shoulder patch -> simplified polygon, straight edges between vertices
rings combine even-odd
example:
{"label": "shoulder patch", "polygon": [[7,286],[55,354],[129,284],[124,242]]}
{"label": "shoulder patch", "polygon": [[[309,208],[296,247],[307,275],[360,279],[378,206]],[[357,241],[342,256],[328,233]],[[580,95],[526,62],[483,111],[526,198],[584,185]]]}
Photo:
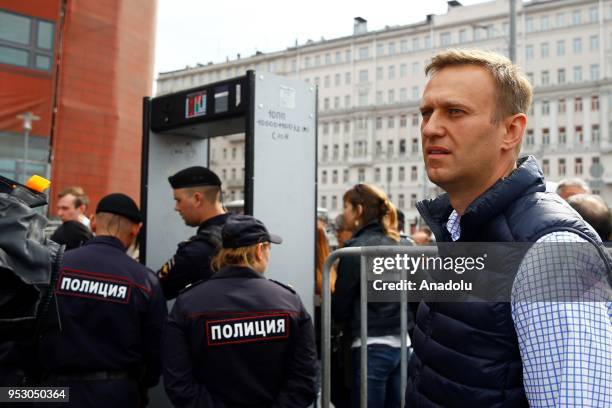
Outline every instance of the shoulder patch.
{"label": "shoulder patch", "polygon": [[296,294],[296,292],[291,285],[285,284],[275,280],[271,279],[268,280],[272,282],[273,282],[282,287],[286,289],[291,292],[291,293]]}

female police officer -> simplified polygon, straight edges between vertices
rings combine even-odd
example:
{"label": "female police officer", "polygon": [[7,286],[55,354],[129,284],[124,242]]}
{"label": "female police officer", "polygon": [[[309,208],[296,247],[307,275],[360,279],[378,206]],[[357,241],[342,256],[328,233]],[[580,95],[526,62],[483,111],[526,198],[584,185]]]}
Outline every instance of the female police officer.
{"label": "female police officer", "polygon": [[223,247],[213,261],[213,268],[218,271],[209,279],[187,288],[179,295],[166,324],[163,345],[164,385],[169,396],[175,407],[306,407],[312,403],[316,394],[316,356],[312,323],[297,294],[290,288],[264,277],[270,254],[270,243],[281,243],[281,238],[270,234],[262,222],[250,216],[238,215],[229,218],[222,230]]}

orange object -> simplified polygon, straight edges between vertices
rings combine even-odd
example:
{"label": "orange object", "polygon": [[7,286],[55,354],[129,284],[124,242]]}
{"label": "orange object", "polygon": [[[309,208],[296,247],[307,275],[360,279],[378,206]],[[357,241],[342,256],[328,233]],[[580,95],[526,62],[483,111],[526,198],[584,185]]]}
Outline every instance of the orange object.
{"label": "orange object", "polygon": [[29,188],[33,190],[41,193],[45,191],[50,186],[51,182],[47,179],[37,175],[32,175],[28,180],[25,185]]}

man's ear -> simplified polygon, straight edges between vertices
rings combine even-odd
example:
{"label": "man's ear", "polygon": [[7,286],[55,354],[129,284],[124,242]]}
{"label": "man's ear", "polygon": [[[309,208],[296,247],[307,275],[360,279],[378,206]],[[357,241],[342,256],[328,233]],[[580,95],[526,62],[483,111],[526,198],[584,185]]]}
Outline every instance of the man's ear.
{"label": "man's ear", "polygon": [[143,224],[141,223],[137,223],[139,224],[133,224],[131,228],[131,234],[135,237],[137,237],[141,229]]}
{"label": "man's ear", "polygon": [[96,232],[97,224],[96,215],[94,214],[93,213],[90,219],[90,227],[92,231],[93,232],[95,233]]}
{"label": "man's ear", "polygon": [[516,150],[521,143],[524,135],[527,122],[527,117],[524,113],[520,113],[509,117],[504,120],[505,132],[502,141],[502,150]]}

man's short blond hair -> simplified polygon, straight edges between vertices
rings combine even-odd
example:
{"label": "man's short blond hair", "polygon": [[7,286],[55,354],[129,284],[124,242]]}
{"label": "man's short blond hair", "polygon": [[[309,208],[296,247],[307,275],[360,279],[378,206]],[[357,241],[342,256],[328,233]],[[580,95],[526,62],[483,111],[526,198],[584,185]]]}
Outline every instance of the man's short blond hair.
{"label": "man's short blond hair", "polygon": [[506,117],[520,113],[526,114],[532,102],[533,91],[531,85],[518,66],[512,63],[508,58],[496,53],[478,50],[450,49],[434,56],[430,62],[425,68],[425,74],[432,76],[443,69],[450,66],[473,65],[480,66],[490,73],[496,85],[496,95],[497,105],[493,120],[499,121]]}

